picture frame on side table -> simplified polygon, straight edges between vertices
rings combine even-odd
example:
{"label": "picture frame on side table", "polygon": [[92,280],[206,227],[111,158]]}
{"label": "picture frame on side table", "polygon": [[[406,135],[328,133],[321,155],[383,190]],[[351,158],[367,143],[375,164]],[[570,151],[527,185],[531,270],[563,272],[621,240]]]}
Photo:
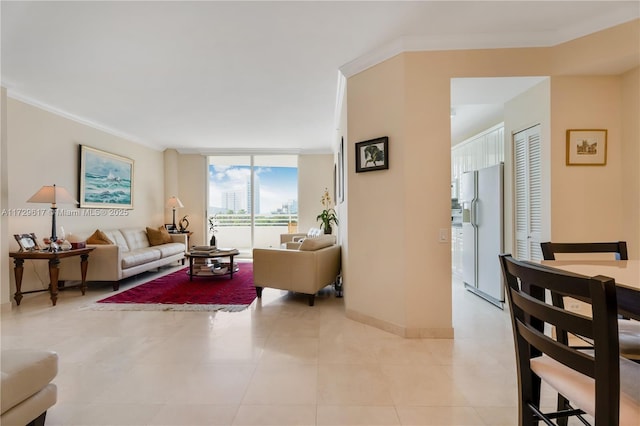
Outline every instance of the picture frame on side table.
{"label": "picture frame on side table", "polygon": [[383,137],[361,142],[355,144],[356,152],[355,151],[356,173],[380,170],[389,169],[388,137]]}
{"label": "picture frame on side table", "polygon": [[34,233],[26,233],[24,234],[14,234],[14,237],[18,243],[20,247],[20,251],[36,251],[41,249],[38,244],[37,239]]}
{"label": "picture frame on side table", "polygon": [[80,145],[79,185],[80,203],[81,208],[133,209],[134,160],[84,145]]}
{"label": "picture frame on side table", "polygon": [[589,166],[602,166],[606,165],[607,157],[607,129],[568,129],[566,132],[566,165]]}

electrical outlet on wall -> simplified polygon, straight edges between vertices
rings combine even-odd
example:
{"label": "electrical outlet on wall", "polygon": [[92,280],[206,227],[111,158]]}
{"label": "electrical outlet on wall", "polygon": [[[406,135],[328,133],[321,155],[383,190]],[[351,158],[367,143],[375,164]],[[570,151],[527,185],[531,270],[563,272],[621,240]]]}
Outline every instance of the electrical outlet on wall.
{"label": "electrical outlet on wall", "polygon": [[441,228],[439,231],[439,234],[438,241],[442,243],[445,243],[449,241],[450,230],[445,228]]}

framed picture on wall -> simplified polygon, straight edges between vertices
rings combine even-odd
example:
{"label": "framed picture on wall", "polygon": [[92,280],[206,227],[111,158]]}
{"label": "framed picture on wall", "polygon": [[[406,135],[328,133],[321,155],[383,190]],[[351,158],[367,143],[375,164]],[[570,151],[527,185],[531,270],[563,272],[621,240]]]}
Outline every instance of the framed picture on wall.
{"label": "framed picture on wall", "polygon": [[568,129],[566,132],[566,165],[572,165],[597,166],[606,165],[607,155],[607,129]]}
{"label": "framed picture on wall", "polygon": [[384,136],[379,138],[357,143],[355,146],[356,150],[355,154],[356,164],[356,173],[364,172],[387,169],[389,168],[388,137]]}
{"label": "framed picture on wall", "polygon": [[344,202],[344,164],[345,160],[344,155],[344,138],[341,138],[340,146],[338,154],[338,163],[337,186],[337,199],[338,203]]}
{"label": "framed picture on wall", "polygon": [[80,208],[110,208],[133,209],[133,196],[134,160],[83,145],[80,146],[79,184]]}

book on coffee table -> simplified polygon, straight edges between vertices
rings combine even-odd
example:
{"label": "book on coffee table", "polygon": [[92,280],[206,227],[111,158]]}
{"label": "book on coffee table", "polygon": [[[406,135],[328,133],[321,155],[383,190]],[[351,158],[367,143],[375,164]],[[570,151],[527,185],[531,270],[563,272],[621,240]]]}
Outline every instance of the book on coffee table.
{"label": "book on coffee table", "polygon": [[214,246],[192,246],[189,251],[192,254],[201,254],[206,255],[217,252],[219,250]]}

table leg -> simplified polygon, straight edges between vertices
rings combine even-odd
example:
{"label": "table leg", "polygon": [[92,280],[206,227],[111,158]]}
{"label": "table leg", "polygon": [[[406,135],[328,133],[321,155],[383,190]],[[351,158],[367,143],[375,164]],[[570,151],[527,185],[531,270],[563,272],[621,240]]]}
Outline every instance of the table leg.
{"label": "table leg", "polygon": [[81,257],[81,289],[82,295],[86,295],[85,294],[87,288],[86,281],[86,277],[88,266],[88,254],[82,254]]}
{"label": "table leg", "polygon": [[193,258],[191,255],[189,258],[189,273],[190,281],[192,281],[193,277]]}
{"label": "table leg", "polygon": [[49,260],[50,289],[51,299],[53,306],[56,305],[58,293],[58,284],[59,268],[58,268],[60,261],[57,257],[55,257]]}
{"label": "table leg", "polygon": [[230,279],[234,278],[233,277],[234,269],[234,262],[233,264],[234,255],[230,255]]}
{"label": "table leg", "polygon": [[23,273],[23,269],[24,260],[16,258],[14,260],[14,273],[16,285],[16,292],[14,298],[18,306],[19,306],[23,297],[22,295],[21,288]]}

